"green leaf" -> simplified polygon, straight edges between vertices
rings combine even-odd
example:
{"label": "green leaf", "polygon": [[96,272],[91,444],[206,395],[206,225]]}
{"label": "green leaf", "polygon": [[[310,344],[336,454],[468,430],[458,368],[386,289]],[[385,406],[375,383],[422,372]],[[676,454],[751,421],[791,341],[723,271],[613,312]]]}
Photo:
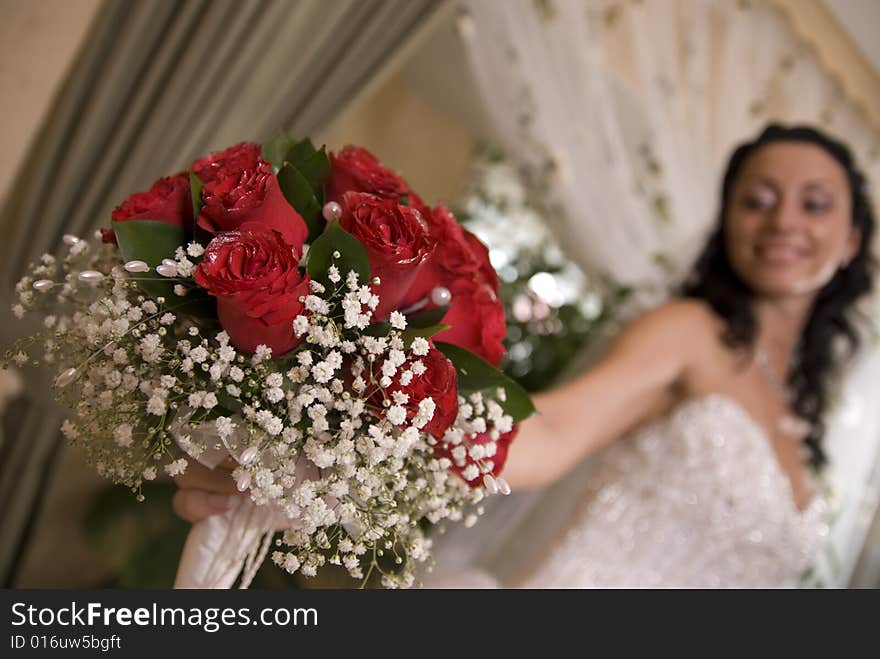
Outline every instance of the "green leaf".
{"label": "green leaf", "polygon": [[284,132],[280,130],[276,135],[262,146],[262,157],[272,165],[273,172],[277,174],[284,164],[287,159],[287,154],[297,142]]}
{"label": "green leaf", "polygon": [[322,208],[310,183],[294,165],[287,163],[282,167],[277,176],[281,190],[287,200],[306,222],[309,232],[308,241],[312,241],[324,231],[324,220],[322,214]]}
{"label": "green leaf", "polygon": [[[328,270],[331,265],[336,265],[344,282],[349,271],[355,270],[361,284],[369,282],[370,267],[367,252],[361,243],[352,235],[340,227],[338,220],[334,220],[329,226],[311,245],[307,255],[307,271],[311,278],[329,287],[336,287],[327,277]],[[333,257],[338,252],[339,258]]]}
{"label": "green leaf", "polygon": [[383,322],[374,323],[369,325],[363,330],[363,334],[372,337],[387,337],[391,329],[391,324],[387,321],[381,321]]}
{"label": "green leaf", "polygon": [[298,141],[293,140],[291,145],[286,152],[285,156],[285,160],[290,163],[299,168],[301,164],[313,156],[317,151],[309,138]]}
{"label": "green leaf", "polygon": [[417,313],[407,317],[407,324],[408,328],[412,327],[417,328],[426,328],[437,324],[442,320],[449,308],[449,305],[445,305],[430,310]]}
{"label": "green leaf", "polygon": [[218,319],[216,305],[216,298],[210,295],[202,289],[190,289],[189,293],[185,297],[181,298],[175,294],[170,298],[166,298],[166,307],[179,314],[182,313],[206,322],[210,325],[218,325]]}
{"label": "green leaf", "polygon": [[426,338],[430,338],[441,332],[451,328],[451,325],[442,324],[439,324],[427,327],[409,327],[401,332],[401,338],[408,349],[411,345],[413,340],[419,337]]}
{"label": "green leaf", "polygon": [[319,203],[323,202],[323,187],[326,180],[330,173],[330,162],[324,146],[319,150],[304,160],[292,163],[309,183]]}
{"label": "green leaf", "polygon": [[183,228],[163,221],[139,219],[111,223],[124,261],[139,260],[146,262],[152,270],[134,275],[139,285],[146,293],[155,298],[164,297],[169,301],[174,299],[173,287],[174,282],[156,273],[155,268],[165,258],[173,258],[177,247],[185,244],[186,236]]}
{"label": "green leaf", "polygon": [[202,180],[193,172],[189,171],[189,179],[191,190],[191,194],[193,209],[193,218],[194,222],[197,220],[203,205],[203,201],[201,195],[203,184]]}
{"label": "green leaf", "polygon": [[[525,390],[518,384],[496,368],[470,351],[452,344],[436,341],[435,346],[456,365],[460,394],[465,395],[478,391],[497,400],[499,404],[517,423],[535,413],[535,407]],[[499,387],[505,389],[506,401],[498,400],[495,392]]]}
{"label": "green leaf", "polygon": [[231,413],[239,413],[243,410],[244,403],[224,390],[218,390],[216,393],[219,404]]}
{"label": "green leaf", "polygon": [[[193,207],[193,240],[205,247],[212,241],[213,235],[201,227],[198,223],[199,215],[203,207],[203,200],[201,194],[204,184],[201,180],[194,172],[189,172],[189,178],[190,182]],[[198,263],[203,257],[200,257],[193,262]]]}

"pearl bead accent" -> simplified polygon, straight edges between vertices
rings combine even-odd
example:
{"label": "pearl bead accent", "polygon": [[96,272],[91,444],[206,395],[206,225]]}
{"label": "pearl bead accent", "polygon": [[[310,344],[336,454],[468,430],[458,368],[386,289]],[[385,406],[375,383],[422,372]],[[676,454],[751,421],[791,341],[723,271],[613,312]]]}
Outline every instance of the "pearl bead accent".
{"label": "pearl bead accent", "polygon": [[452,294],[446,287],[439,286],[432,289],[431,294],[431,301],[438,306],[444,306],[449,304],[452,299]]}
{"label": "pearl bead accent", "polygon": [[38,291],[43,292],[47,291],[54,287],[55,282],[45,279],[41,279],[33,283],[33,288]]}
{"label": "pearl bead accent", "polygon": [[251,446],[246,449],[241,455],[239,459],[240,464],[245,465],[249,463],[257,456],[258,450],[256,446]]}
{"label": "pearl bead accent", "polygon": [[98,282],[103,279],[104,275],[100,272],[92,270],[87,270],[79,273],[78,275],[78,279],[83,282],[90,283],[94,283]]}
{"label": "pearl bead accent", "polygon": [[140,273],[147,272],[150,270],[149,266],[146,262],[139,260],[134,260],[128,262],[124,264],[124,269],[131,273]]}
{"label": "pearl bead accent", "polygon": [[55,385],[59,387],[63,387],[71,383],[77,376],[77,370],[74,368],[69,368],[58,375],[55,381]]}
{"label": "pearl bead accent", "polygon": [[164,263],[156,267],[157,273],[164,277],[176,277],[177,273],[176,267],[168,265]]}
{"label": "pearl bead accent", "polygon": [[497,485],[495,480],[490,474],[486,474],[483,478],[483,482],[484,486],[488,493],[492,494],[496,494],[498,491]]}
{"label": "pearl bead accent", "polygon": [[77,237],[71,234],[65,234],[62,239],[64,243],[70,246],[76,245],[78,243],[82,241]]}
{"label": "pearl bead accent", "polygon": [[329,222],[340,218],[342,214],[342,206],[336,202],[331,201],[325,204],[322,210],[322,214],[326,221]]}

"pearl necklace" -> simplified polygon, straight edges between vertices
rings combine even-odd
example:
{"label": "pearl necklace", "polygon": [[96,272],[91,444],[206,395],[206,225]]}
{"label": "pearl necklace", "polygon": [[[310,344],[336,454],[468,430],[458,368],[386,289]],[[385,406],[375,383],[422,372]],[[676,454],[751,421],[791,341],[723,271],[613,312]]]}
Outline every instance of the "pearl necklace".
{"label": "pearl necklace", "polygon": [[[763,348],[757,347],[754,359],[764,379],[789,405],[794,399],[794,395],[790,387],[779,378],[771,366],[769,358]],[[812,428],[811,424],[803,419],[791,414],[785,414],[779,420],[777,428],[784,434],[801,438],[809,434]]]}
{"label": "pearl necklace", "polygon": [[787,403],[791,403],[794,397],[790,387],[779,378],[771,366],[769,358],[766,352],[760,346],[756,350],[754,360],[758,366],[765,381],[779,393]]}

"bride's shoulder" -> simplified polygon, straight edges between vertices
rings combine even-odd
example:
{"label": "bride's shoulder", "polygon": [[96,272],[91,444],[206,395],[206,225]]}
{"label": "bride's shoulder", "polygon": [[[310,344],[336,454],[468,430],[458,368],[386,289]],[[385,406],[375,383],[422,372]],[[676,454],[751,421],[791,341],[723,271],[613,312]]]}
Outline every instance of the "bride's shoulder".
{"label": "bride's shoulder", "polygon": [[682,337],[688,337],[692,338],[716,336],[719,328],[723,323],[710,305],[701,300],[690,298],[677,298],[660,305],[644,313],[636,319],[635,324],[661,326],[666,330],[676,333],[680,332]]}

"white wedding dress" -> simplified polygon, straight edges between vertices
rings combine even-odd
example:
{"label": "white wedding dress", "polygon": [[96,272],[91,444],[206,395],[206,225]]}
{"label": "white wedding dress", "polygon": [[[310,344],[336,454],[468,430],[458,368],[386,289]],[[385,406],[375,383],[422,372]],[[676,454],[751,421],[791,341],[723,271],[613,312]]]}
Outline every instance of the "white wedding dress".
{"label": "white wedding dress", "polygon": [[[796,507],[790,483],[780,466],[764,431],[736,401],[722,394],[709,394],[680,403],[669,415],[641,426],[595,456],[586,494],[568,524],[528,571],[502,585],[531,588],[650,588],[654,587],[759,588],[795,587],[827,532],[825,501],[817,495],[803,512]],[[500,585],[483,574],[461,572],[458,584],[449,574],[440,587],[488,587]]]}
{"label": "white wedding dress", "polygon": [[682,402],[668,416],[640,427],[599,454],[588,491],[574,519],[529,576],[516,585],[535,588],[642,587],[795,587],[828,527],[823,523],[824,501],[816,496],[803,512],[796,508],[789,480],[782,470],[763,430],[739,404],[725,395],[712,394]]}

